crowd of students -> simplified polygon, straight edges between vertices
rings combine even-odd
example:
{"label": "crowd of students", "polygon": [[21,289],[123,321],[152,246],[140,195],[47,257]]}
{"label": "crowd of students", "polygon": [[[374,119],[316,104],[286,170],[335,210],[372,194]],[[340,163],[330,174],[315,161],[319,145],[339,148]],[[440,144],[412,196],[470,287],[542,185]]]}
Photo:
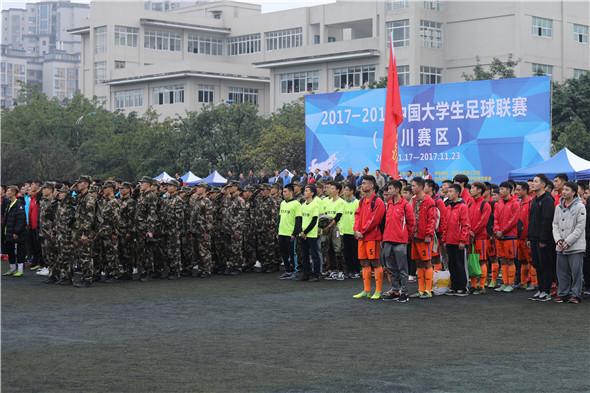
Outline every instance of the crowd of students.
{"label": "crowd of students", "polygon": [[[579,303],[583,297],[583,283],[590,284],[586,237],[590,235],[590,222],[586,221],[590,193],[587,184],[569,182],[566,174],[557,175],[552,183],[545,175],[540,174],[526,182],[504,181],[499,186],[478,181],[470,184],[467,176],[459,174],[439,185],[431,179],[420,177],[390,181],[380,190],[373,175],[362,176],[358,197],[355,183],[330,181],[321,185],[319,193],[316,184],[306,184],[301,204],[293,197],[293,186],[286,186],[280,212],[281,253],[286,271],[281,278],[302,280],[341,279],[354,275],[356,259],[360,262],[364,289],[353,297],[407,302],[409,298],[429,299],[433,297],[433,272],[448,269],[452,285],[446,295],[456,296],[483,295],[488,289],[509,294],[518,288],[535,292],[529,300]],[[470,274],[467,264],[468,253],[478,256],[480,267]],[[409,294],[410,268],[413,264],[419,291]],[[391,288],[383,292],[384,276],[391,282]],[[294,274],[294,260],[299,261],[300,273]],[[372,279],[376,285],[372,291]]]}

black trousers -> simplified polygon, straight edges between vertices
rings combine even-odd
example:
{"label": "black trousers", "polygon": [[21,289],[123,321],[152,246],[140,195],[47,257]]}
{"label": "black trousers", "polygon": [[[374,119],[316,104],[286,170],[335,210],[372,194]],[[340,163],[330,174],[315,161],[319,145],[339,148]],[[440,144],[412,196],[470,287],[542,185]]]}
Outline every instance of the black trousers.
{"label": "black trousers", "polygon": [[6,239],[5,244],[6,253],[8,254],[9,262],[11,265],[24,263],[26,259],[26,246],[24,242],[15,242],[7,240]]}
{"label": "black trousers", "polygon": [[31,228],[28,232],[29,256],[33,265],[44,265],[44,259],[42,253],[41,241],[38,230],[32,230]]}
{"label": "black trousers", "polygon": [[302,240],[302,256],[300,264],[302,268],[304,274],[308,275],[312,273],[318,276],[321,272],[321,265],[320,252],[317,238],[307,238]]}
{"label": "black trousers", "polygon": [[348,234],[344,234],[342,237],[343,242],[344,264],[345,262],[344,270],[345,272],[354,273],[360,273],[360,264],[358,258],[358,246],[356,238],[352,235]]}
{"label": "black trousers", "polygon": [[408,265],[408,274],[415,277],[417,273],[417,267],[416,263],[411,257],[411,243],[408,243],[407,247]]}
{"label": "black trousers", "polygon": [[467,283],[467,279],[465,269],[465,249],[461,250],[458,245],[447,244],[446,247],[448,255],[448,265],[449,271],[451,278],[451,289],[455,291],[460,290],[466,290]]}
{"label": "black trousers", "polygon": [[550,293],[552,283],[555,279],[556,275],[556,260],[555,243],[547,243],[545,247],[541,248],[538,240],[531,240],[531,247],[532,261],[537,273],[539,286],[539,290],[543,292]]}
{"label": "black trousers", "polygon": [[286,272],[290,273],[294,271],[294,249],[293,251],[294,242],[292,242],[290,236],[286,236],[280,235],[279,238],[279,247],[281,256],[284,266]]}
{"label": "black trousers", "polygon": [[583,277],[586,290],[590,290],[590,251],[587,247],[586,256],[584,259],[583,270]]}

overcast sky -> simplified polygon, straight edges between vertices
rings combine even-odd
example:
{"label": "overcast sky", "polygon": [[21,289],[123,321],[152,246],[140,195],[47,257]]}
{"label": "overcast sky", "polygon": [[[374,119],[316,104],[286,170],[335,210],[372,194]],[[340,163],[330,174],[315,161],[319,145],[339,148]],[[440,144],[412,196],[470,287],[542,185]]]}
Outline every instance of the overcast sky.
{"label": "overcast sky", "polygon": [[[287,0],[253,0],[245,2],[260,4],[262,5],[262,12],[269,12],[302,7],[334,2],[336,0],[301,0],[297,1]],[[13,8],[23,8],[27,2],[32,2],[30,3],[38,2],[37,0],[27,1],[1,0],[2,9]],[[89,0],[74,0],[71,2],[89,3]]]}

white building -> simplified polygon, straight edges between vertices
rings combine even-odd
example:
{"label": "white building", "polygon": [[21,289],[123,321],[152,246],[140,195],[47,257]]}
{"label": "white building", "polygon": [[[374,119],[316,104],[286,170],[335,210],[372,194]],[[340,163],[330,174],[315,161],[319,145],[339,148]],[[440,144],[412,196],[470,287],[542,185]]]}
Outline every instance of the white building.
{"label": "white building", "polygon": [[[27,4],[25,9],[10,8],[2,11],[2,32],[1,37],[2,47],[1,58],[2,80],[1,108],[11,107],[18,96],[19,86],[16,80],[31,84],[39,84],[46,95],[60,99],[71,98],[78,90],[78,70],[80,61],[81,41],[79,36],[70,34],[67,30],[86,23],[90,5],[73,3],[66,1],[49,1]],[[20,71],[15,75],[15,68]]]}
{"label": "white building", "polygon": [[401,85],[462,81],[462,73],[471,73],[478,55],[485,66],[495,57],[506,60],[509,54],[520,61],[515,71],[517,76],[530,76],[540,71],[551,75],[557,82],[590,71],[588,36],[590,7],[588,2],[557,1],[553,2],[457,2],[389,0],[385,1],[339,1],[335,3],[262,14],[259,5],[231,1],[201,2],[191,5],[168,2],[92,2],[88,24],[69,31],[82,37],[82,66],[80,86],[85,96],[102,98],[107,108],[142,112],[153,106],[163,117],[179,115],[211,103],[228,102],[251,102],[258,105],[262,113],[268,113],[308,93],[362,88],[366,84],[386,76],[388,60],[388,39],[393,30]]}

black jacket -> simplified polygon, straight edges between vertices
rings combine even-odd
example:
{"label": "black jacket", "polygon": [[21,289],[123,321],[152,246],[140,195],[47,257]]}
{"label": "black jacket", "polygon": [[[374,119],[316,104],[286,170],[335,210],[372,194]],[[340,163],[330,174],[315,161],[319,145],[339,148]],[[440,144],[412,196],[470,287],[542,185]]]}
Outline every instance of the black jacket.
{"label": "black jacket", "polygon": [[[8,203],[4,219],[4,225],[2,229],[2,234],[6,241],[12,241],[22,243],[25,241],[26,219],[25,209],[23,201],[18,198],[15,203],[10,207],[11,203],[9,200]],[[12,238],[15,233],[19,237],[16,239]]]}
{"label": "black jacket", "polygon": [[552,231],[552,225],[555,208],[553,199],[549,193],[545,192],[541,197],[536,197],[532,200],[529,215],[528,240],[538,241],[542,243],[550,244],[554,242]]}

